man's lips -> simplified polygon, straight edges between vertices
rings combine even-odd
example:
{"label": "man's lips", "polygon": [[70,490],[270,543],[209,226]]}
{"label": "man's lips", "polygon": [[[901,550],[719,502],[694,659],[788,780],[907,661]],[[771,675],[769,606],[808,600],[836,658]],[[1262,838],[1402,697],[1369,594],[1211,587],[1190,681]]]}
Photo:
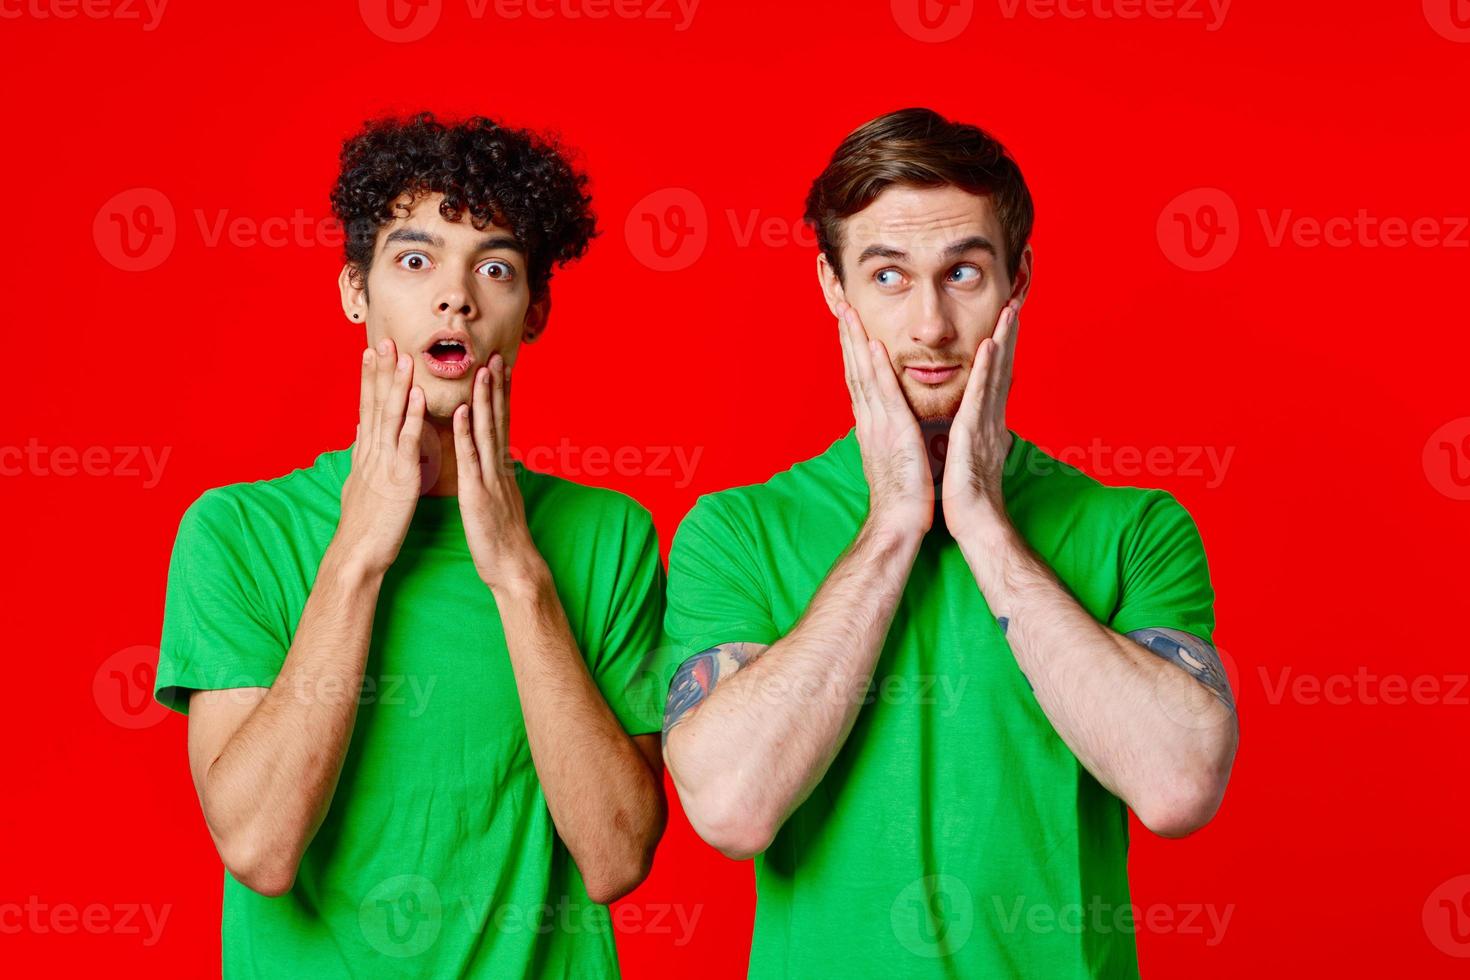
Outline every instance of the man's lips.
{"label": "man's lips", "polygon": [[423,362],[428,371],[435,376],[447,379],[461,378],[473,369],[475,360],[469,338],[460,331],[442,331],[432,338],[422,353]]}
{"label": "man's lips", "polygon": [[926,364],[909,364],[904,367],[904,371],[910,377],[924,384],[940,384],[948,381],[957,376],[960,368],[958,364],[948,365]]}

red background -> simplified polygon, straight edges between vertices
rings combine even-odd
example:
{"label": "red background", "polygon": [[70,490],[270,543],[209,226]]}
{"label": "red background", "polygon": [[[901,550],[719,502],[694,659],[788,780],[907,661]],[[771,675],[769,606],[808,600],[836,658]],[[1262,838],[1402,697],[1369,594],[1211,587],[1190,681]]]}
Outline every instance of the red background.
{"label": "red background", "polygon": [[[989,128],[1014,151],[1037,201],[1036,278],[1023,320],[1009,424],[1045,448],[1168,449],[1176,462],[1129,476],[1116,456],[1085,466],[1107,482],[1162,486],[1176,493],[1201,525],[1218,594],[1218,641],[1234,661],[1243,736],[1231,788],[1215,822],[1186,841],[1156,840],[1134,823],[1133,900],[1182,917],[1193,903],[1231,914],[1221,943],[1198,931],[1140,928],[1144,976],[1464,976],[1470,943],[1457,941],[1438,898],[1467,901],[1466,699],[1463,622],[1470,456],[1464,287],[1470,267],[1465,179],[1470,51],[1444,4],[1233,3],[1216,31],[1186,17],[1100,17],[1119,4],[1090,0],[1079,18],[968,0],[946,12],[965,28],[951,41],[926,41],[902,30],[905,0],[812,5],[704,0],[684,31],[672,19],[470,16],[463,0],[446,0],[433,32],[413,43],[379,37],[350,0],[269,14],[174,0],[153,29],[120,17],[57,17],[59,0],[6,0],[0,75],[10,93],[4,160],[6,349],[2,446],[44,446],[51,463],[6,472],[8,706],[0,717],[7,769],[0,820],[0,903],[170,907],[157,944],[121,929],[0,928],[0,955],[29,969],[204,976],[218,971],[221,876],[186,769],[184,719],[135,714],[110,683],[109,657],[158,642],[168,553],[180,513],[207,486],[279,475],[352,438],[360,335],[337,306],[338,249],[313,232],[274,246],[205,236],[221,217],[269,233],[268,218],[325,217],[340,141],[369,115],[425,107],[560,131],[590,172],[603,233],[584,260],[556,277],[553,326],[516,369],[515,446],[653,447],[702,453],[687,486],[677,471],[566,475],[630,492],[653,510],[665,548],[695,495],[767,476],[824,448],[851,425],[835,336],[813,280],[813,248],[792,238],[808,183],[847,130],[884,110],[919,103]],[[743,977],[753,905],[751,866],[727,861],[694,837],[676,806],[652,876],[627,902],[700,914],[692,939],[632,929],[619,938],[626,976]],[[172,209],[175,245],[154,269],[124,271],[107,239],[109,201],[137,187],[158,191]],[[1193,272],[1170,260],[1171,200],[1198,187],[1220,189],[1239,213],[1215,212],[1239,244],[1218,269]],[[660,272],[637,237],[639,201],[672,187],[688,189],[705,213],[685,212],[708,239],[687,268]],[[1270,240],[1281,218],[1355,216],[1430,220],[1443,242],[1388,246],[1363,232],[1336,246]],[[56,475],[57,448],[141,446],[170,454],[156,487],[137,475]],[[1437,679],[1440,693],[1393,705],[1389,677]],[[1192,445],[1234,454],[1218,480],[1185,464]],[[1281,683],[1349,678],[1336,697]],[[741,240],[750,220],[773,219],[775,232]]]}

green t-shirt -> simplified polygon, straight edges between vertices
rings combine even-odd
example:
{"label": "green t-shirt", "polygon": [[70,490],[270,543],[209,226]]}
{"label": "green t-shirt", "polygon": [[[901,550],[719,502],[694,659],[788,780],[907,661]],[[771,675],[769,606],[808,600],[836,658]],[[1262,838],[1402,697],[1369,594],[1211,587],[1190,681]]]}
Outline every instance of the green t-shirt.
{"label": "green t-shirt", "polygon": [[[264,898],[225,874],[222,933],[225,977],[616,977],[616,953],[608,910],[589,900],[581,876],[553,825],[533,763],[497,606],[470,558],[456,497],[423,497],[378,599],[358,714],[337,788],[324,822],[303,856],[294,888],[283,897]],[[208,490],[187,510],[172,554],[155,697],[170,708],[185,712],[190,690],[271,685],[282,666],[322,557],[340,517],[340,491],[351,465],[350,450],[322,453],[311,467],[274,479]],[[574,636],[597,685],[625,729],[634,735],[659,731],[663,691],[650,659],[661,639],[663,569],[649,512],[624,495],[531,471],[517,463],[517,477],[534,541],[549,566]]]}
{"label": "green t-shirt", "polygon": [[[1138,974],[1127,874],[1128,825],[1125,805],[1084,770],[1044,715],[955,541],[940,524],[925,537],[853,728],[822,781],[755,862],[758,899],[749,974],[759,978],[1132,978]],[[676,660],[729,641],[772,643],[791,630],[867,515],[868,497],[855,431],[822,453],[762,483],[701,497],[679,528],[669,558],[666,632]],[[1212,641],[1213,593],[1200,536],[1189,513],[1166,491],[1103,485],[1016,435],[1002,481],[1007,512],[1019,532],[1095,619],[1122,633],[1145,627],[1173,627]]]}

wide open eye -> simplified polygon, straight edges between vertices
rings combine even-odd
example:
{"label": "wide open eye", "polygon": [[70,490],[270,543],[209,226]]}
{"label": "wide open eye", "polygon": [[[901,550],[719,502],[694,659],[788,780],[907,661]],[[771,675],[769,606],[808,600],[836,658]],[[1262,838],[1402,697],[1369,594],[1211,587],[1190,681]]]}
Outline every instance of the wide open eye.
{"label": "wide open eye", "polygon": [[903,275],[898,269],[891,267],[885,267],[874,274],[873,279],[876,284],[884,288],[892,288],[901,285],[903,281]]}
{"label": "wide open eye", "polygon": [[965,264],[956,267],[949,272],[948,281],[952,283],[970,285],[978,282],[982,276],[978,267],[972,264]]}
{"label": "wide open eye", "polygon": [[510,263],[497,259],[492,259],[483,263],[477,268],[477,272],[498,281],[509,281],[515,278],[515,269]]}
{"label": "wide open eye", "polygon": [[396,260],[397,265],[410,271],[418,271],[425,268],[430,264],[428,256],[424,253],[419,251],[413,251],[405,253]]}

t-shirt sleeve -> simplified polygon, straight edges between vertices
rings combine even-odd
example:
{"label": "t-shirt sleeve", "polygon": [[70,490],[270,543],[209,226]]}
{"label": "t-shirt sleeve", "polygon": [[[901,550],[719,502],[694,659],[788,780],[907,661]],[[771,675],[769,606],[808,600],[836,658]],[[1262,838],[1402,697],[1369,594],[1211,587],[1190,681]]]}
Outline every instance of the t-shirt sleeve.
{"label": "t-shirt sleeve", "polygon": [[661,729],[662,696],[657,665],[662,637],[665,579],[655,527],[647,510],[635,505],[624,527],[624,537],[613,603],[603,641],[591,664],[594,680],[625,731],[633,735],[657,732]]}
{"label": "t-shirt sleeve", "polygon": [[1201,535],[1190,513],[1168,491],[1154,490],[1145,495],[1144,503],[1125,534],[1122,555],[1122,586],[1120,602],[1108,625],[1119,634],[1145,628],[1172,628],[1188,632],[1213,644],[1214,594]]}
{"label": "t-shirt sleeve", "polygon": [[281,635],[264,613],[238,506],[227,496],[213,489],[194,502],[181,519],[169,566],[159,661],[153,694],[160,704],[186,714],[191,691],[268,686],[276,679],[289,648],[289,638]]}
{"label": "t-shirt sleeve", "polygon": [[682,522],[672,544],[669,562],[669,586],[665,630],[669,654],[665,663],[665,682],[671,680],[679,665],[690,657],[723,643],[746,642],[770,645],[782,636],[773,620],[763,580],[755,565],[756,546],[716,495],[701,498]]}

